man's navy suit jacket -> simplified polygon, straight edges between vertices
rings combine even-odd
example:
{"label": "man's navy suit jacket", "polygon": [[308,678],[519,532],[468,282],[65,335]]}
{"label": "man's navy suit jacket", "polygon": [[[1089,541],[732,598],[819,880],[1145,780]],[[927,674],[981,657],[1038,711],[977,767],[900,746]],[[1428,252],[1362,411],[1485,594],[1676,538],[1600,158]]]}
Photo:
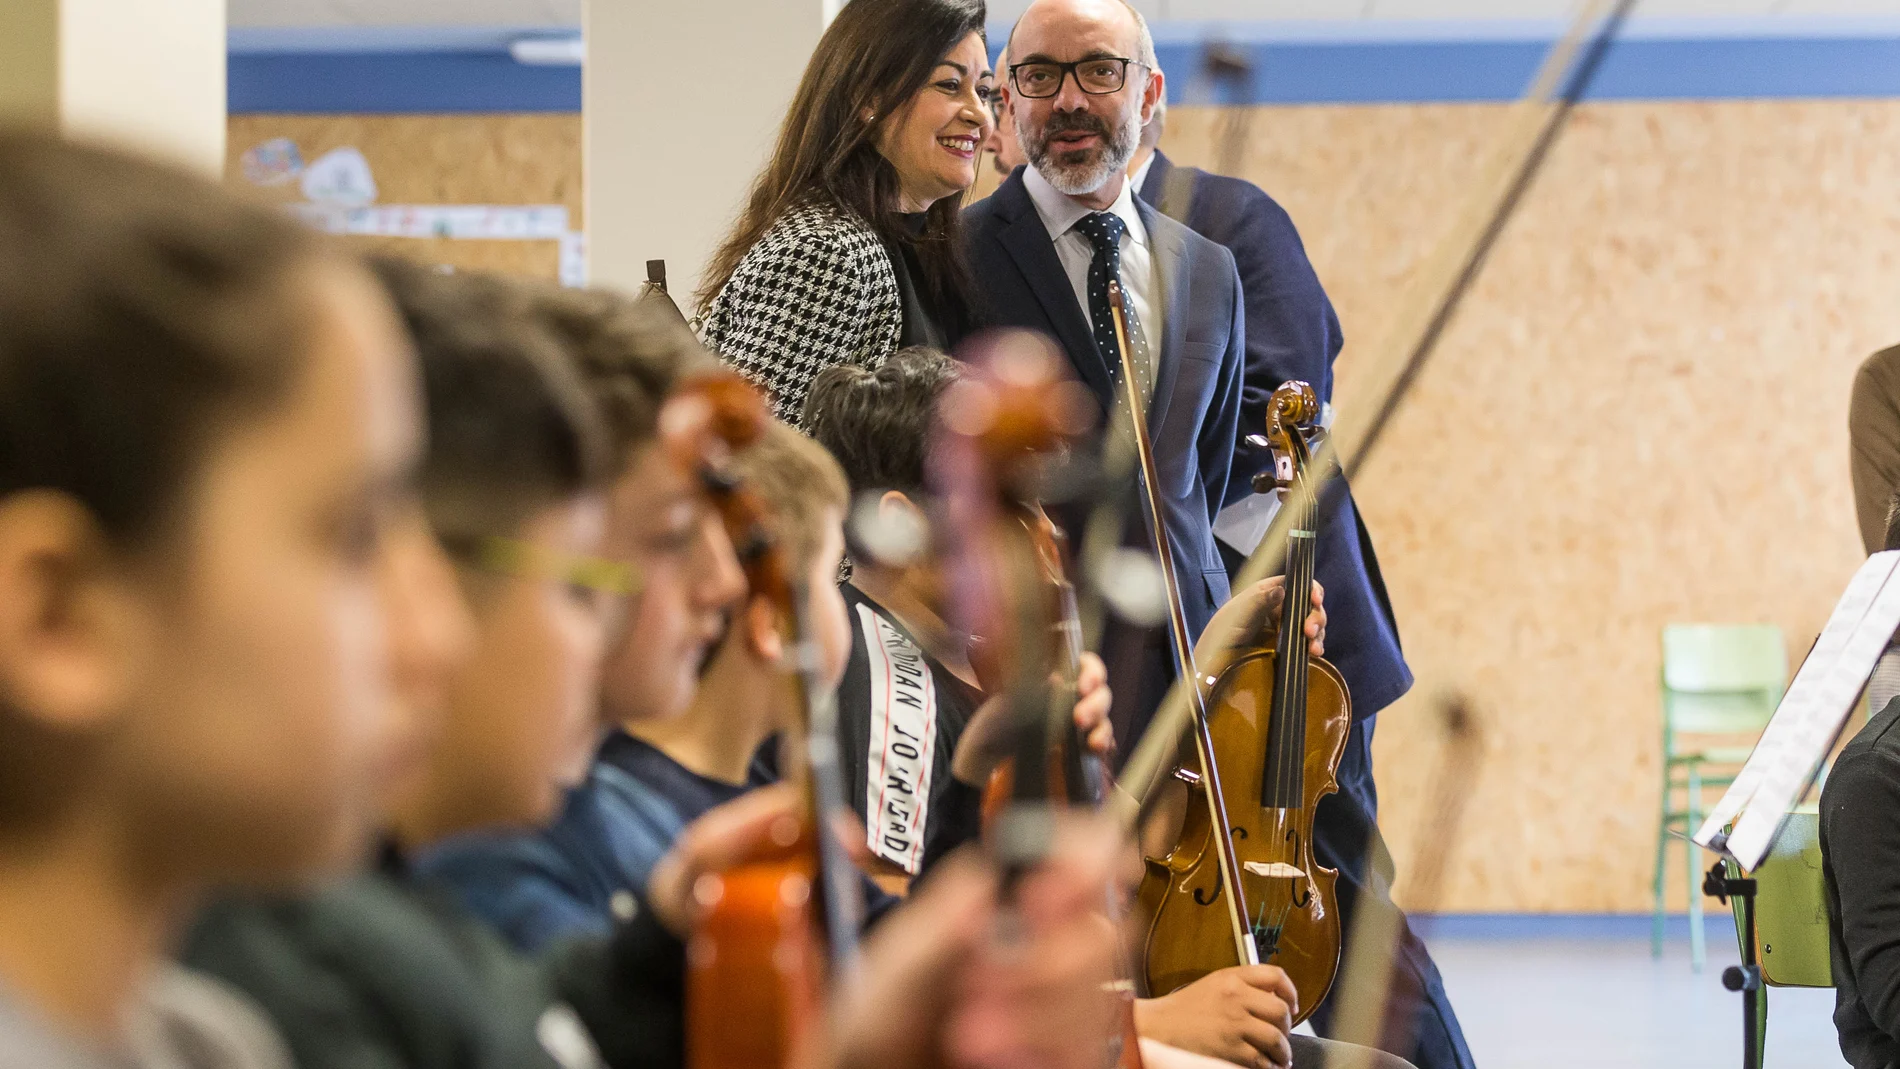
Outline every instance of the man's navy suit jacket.
{"label": "man's navy suit jacket", "polygon": [[[1159,289],[1150,305],[1162,311],[1158,338],[1153,324],[1144,324],[1157,365],[1149,416],[1166,525],[1172,541],[1189,630],[1195,639],[1230,593],[1227,574],[1212,534],[1212,519],[1229,499],[1246,491],[1252,471],[1233,471],[1233,454],[1239,431],[1245,328],[1239,281],[1231,253],[1137,199],[1136,205],[1148,234]],[[1018,169],[994,194],[965,210],[963,221],[966,252],[978,292],[980,317],[986,326],[1034,329],[1054,338],[1067,354],[1079,379],[1092,390],[1105,411],[1112,411],[1113,386],[1108,366]]]}
{"label": "man's navy suit jacket", "polygon": [[[1137,197],[1142,201],[1174,212],[1176,199],[1186,202],[1184,222],[1190,229],[1230,250],[1237,264],[1245,303],[1246,351],[1238,466],[1253,472],[1267,461],[1243,441],[1247,434],[1263,434],[1272,390],[1290,379],[1310,382],[1323,402],[1331,400],[1333,362],[1344,344],[1339,320],[1307,256],[1292,219],[1268,194],[1247,181],[1175,166],[1158,152]],[[1402,695],[1412,683],[1372,544],[1342,478],[1324,502],[1315,576],[1325,589],[1328,616],[1327,653],[1349,684],[1356,717],[1370,717]]]}

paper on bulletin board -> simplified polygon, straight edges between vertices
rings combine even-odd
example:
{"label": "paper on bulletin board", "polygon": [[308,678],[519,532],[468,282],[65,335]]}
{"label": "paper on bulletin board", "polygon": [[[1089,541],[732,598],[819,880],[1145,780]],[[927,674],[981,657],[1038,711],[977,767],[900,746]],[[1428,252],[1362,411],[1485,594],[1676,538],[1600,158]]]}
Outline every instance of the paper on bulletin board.
{"label": "paper on bulletin board", "polygon": [[302,192],[310,202],[349,208],[366,206],[375,202],[378,196],[378,189],[368,160],[360,150],[352,146],[343,146],[323,154],[303,168],[299,179]]}
{"label": "paper on bulletin board", "polygon": [[585,236],[569,227],[569,210],[563,205],[385,205],[350,207],[332,204],[300,203],[288,207],[309,226],[333,234],[406,238],[437,238],[487,240],[554,240],[560,242],[559,277],[562,286],[583,287],[587,280]]}
{"label": "paper on bulletin board", "polygon": [[350,207],[330,204],[304,203],[290,205],[290,210],[316,229],[337,234],[414,238],[446,238],[496,240],[562,240],[569,232],[569,211],[564,205],[381,205]]}

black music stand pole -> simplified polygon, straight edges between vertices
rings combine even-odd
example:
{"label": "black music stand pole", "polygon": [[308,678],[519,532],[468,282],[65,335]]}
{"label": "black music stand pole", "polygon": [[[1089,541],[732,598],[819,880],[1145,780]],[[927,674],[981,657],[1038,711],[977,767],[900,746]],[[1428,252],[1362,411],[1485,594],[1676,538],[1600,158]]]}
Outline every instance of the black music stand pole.
{"label": "black music stand pole", "polygon": [[1767,992],[1756,950],[1755,879],[1740,875],[1741,869],[1724,856],[1716,861],[1705,876],[1702,891],[1728,904],[1731,897],[1735,899],[1732,907],[1738,922],[1741,964],[1726,968],[1722,975],[1723,987],[1743,995],[1743,1069],[1762,1069],[1767,1011]]}

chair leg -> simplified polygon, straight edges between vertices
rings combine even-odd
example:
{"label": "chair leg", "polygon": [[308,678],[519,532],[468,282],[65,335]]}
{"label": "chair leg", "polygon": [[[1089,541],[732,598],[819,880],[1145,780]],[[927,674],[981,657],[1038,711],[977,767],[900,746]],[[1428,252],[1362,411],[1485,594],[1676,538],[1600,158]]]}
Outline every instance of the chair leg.
{"label": "chair leg", "polygon": [[1666,850],[1670,825],[1669,810],[1669,786],[1665,775],[1663,799],[1656,838],[1652,912],[1651,947],[1653,959],[1659,959],[1662,953],[1665,921],[1665,878]]}
{"label": "chair leg", "polygon": [[[1685,837],[1685,864],[1688,887],[1688,918],[1689,922],[1692,971],[1699,974],[1704,970],[1706,952],[1703,924],[1703,893],[1701,888],[1700,849],[1693,840]],[[1692,834],[1698,825],[1701,784],[1699,768],[1691,763],[1688,770],[1685,832]]]}

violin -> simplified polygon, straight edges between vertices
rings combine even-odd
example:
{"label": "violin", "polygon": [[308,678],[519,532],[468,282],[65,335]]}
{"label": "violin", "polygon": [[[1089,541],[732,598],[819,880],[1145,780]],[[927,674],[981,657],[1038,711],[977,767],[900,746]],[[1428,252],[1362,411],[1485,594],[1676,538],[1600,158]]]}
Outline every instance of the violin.
{"label": "violin", "polygon": [[1146,980],[1151,994],[1166,994],[1219,969],[1241,963],[1228,939],[1226,911],[1215,908],[1227,876],[1213,860],[1212,841],[1232,840],[1239,860],[1237,899],[1248,902],[1250,931],[1261,961],[1284,968],[1301,997],[1296,1023],[1310,1015],[1330,992],[1339,968],[1342,936],[1335,888],[1338,872],[1318,866],[1311,850],[1317,802],[1337,789],[1337,773],[1351,726],[1350,697],[1343,678],[1331,664],[1310,654],[1304,628],[1314,573],[1318,510],[1316,497],[1294,493],[1309,474],[1309,440],[1320,406],[1310,385],[1295,380],[1276,389],[1269,406],[1268,439],[1275,453],[1275,471],[1255,477],[1259,492],[1277,488],[1284,506],[1301,510],[1292,519],[1286,556],[1286,591],[1272,645],[1243,646],[1226,652],[1205,697],[1207,724],[1220,777],[1231,791],[1217,834],[1206,813],[1191,807],[1173,850],[1161,859],[1149,859],[1139,898],[1149,923],[1146,935]]}
{"label": "violin", "polygon": [[[1088,429],[1092,404],[1084,388],[1065,376],[1063,361],[1042,340],[1014,334],[992,344],[985,360],[973,361],[941,401],[942,440],[933,452],[945,522],[936,526],[952,535],[947,557],[960,622],[981,639],[971,657],[989,692],[1006,703],[1010,754],[991,776],[984,797],[984,839],[1001,866],[1007,891],[1051,849],[1052,811],[1069,806],[1095,808],[1103,803],[1108,785],[1105,769],[1073,721],[1084,638],[1074,588],[1066,575],[1062,533],[1037,502],[1041,463]],[[1120,1029],[1107,1039],[1102,1065],[1142,1069],[1133,1013],[1133,983],[1118,984]],[[1104,909],[1112,922],[1120,917],[1119,894],[1105,888]]]}
{"label": "violin", "polygon": [[[1089,424],[1088,400],[1079,385],[1063,375],[1057,357],[1038,340],[1019,335],[996,343],[985,363],[966,363],[966,373],[944,400],[942,409],[951,440],[944,444],[939,469],[961,468],[941,498],[949,504],[951,530],[989,532],[981,553],[966,545],[959,561],[961,590],[993,592],[982,598],[965,597],[964,612],[971,620],[970,662],[985,693],[1006,695],[1038,683],[1020,674],[1039,667],[1057,680],[1048,707],[1072,708],[1085,644],[1075,588],[1068,578],[1066,535],[1045,512],[1038,498],[1039,463],[1066,448]],[[984,792],[985,827],[1017,796],[1041,796],[1075,805],[1100,806],[1107,790],[1106,770],[1067,716],[1031,715],[1014,722],[1029,729],[1012,749],[1034,748],[1045,757],[1019,785],[1014,757],[1005,758],[992,773]],[[999,602],[1015,600],[1013,613]]]}
{"label": "violin", "polygon": [[[693,892],[706,911],[688,944],[686,1050],[689,1069],[769,1069],[791,1065],[820,1035],[826,989],[852,972],[863,914],[861,883],[836,837],[822,832],[845,803],[835,745],[820,745],[835,738],[835,698],[817,677],[809,629],[808,590],[792,576],[761,501],[731,475],[723,461],[763,435],[769,420],[762,396],[737,374],[719,371],[686,383],[663,413],[662,429],[672,447],[690,461],[730,536],[753,594],[768,597],[777,609],[794,669],[786,683],[796,689],[798,714],[787,732],[786,779],[798,785],[805,801],[797,825],[774,831],[772,847],[747,863],[700,881]],[[680,432],[669,423],[699,428]]]}
{"label": "violin", "polygon": [[[1192,739],[1200,771],[1182,777],[1192,784],[1211,826],[1226,827],[1228,811],[1200,672],[1186,620],[1165,512],[1157,496],[1159,483],[1151,436],[1147,424],[1148,398],[1143,396],[1129,358],[1130,348],[1125,299],[1118,281],[1108,283],[1110,314],[1120,356],[1120,410],[1126,418],[1161,581],[1178,679],[1189,707],[1186,729]],[[1197,857],[1212,865],[1213,885],[1197,888],[1196,904],[1203,907],[1216,906],[1217,921],[1196,927],[1193,934],[1208,941],[1193,948],[1196,959],[1221,962],[1205,971],[1227,965],[1253,965],[1261,963],[1233,837],[1226,835],[1206,835]],[[1155,984],[1151,963],[1144,963],[1145,995],[1167,994]],[[1151,925],[1149,944],[1155,942]]]}
{"label": "violin", "polygon": [[[1037,564],[1036,580],[1052,607],[1052,670],[1059,681],[1057,692],[1074,699],[1084,646],[1083,631],[1074,585],[1068,578],[1067,537],[1036,502],[1018,503],[1021,514],[1013,518],[1023,526],[1029,552]],[[1047,795],[1073,805],[1099,806],[1104,802],[1109,782],[1101,757],[1090,749],[1071,719],[1066,726],[1053,722],[1042,769]],[[989,828],[1018,792],[1013,755],[1000,762],[987,781],[982,801],[983,825]],[[987,641],[972,646],[972,663],[988,693],[991,680],[1007,680],[1007,673],[999,667]],[[1038,787],[1026,781],[1021,790],[1038,794]]]}

